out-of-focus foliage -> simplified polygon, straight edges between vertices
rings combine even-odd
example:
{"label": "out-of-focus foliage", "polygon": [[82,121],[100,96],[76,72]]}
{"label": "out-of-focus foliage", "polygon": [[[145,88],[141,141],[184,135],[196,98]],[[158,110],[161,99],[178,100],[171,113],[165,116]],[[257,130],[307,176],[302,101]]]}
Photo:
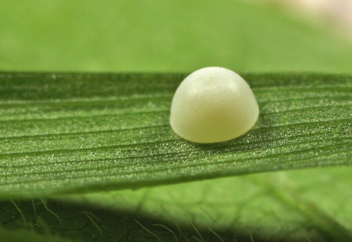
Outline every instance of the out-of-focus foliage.
{"label": "out-of-focus foliage", "polygon": [[300,71],[351,72],[352,46],[307,24],[290,19],[277,9],[254,6],[241,1],[207,1],[197,0],[191,1],[181,0],[159,1],[151,0],[117,1],[71,0],[48,1],[44,0],[22,1],[14,1],[0,0],[0,70],[38,71],[130,71],[134,72],[155,71],[159,72],[190,71],[207,66],[223,66],[236,71]]}

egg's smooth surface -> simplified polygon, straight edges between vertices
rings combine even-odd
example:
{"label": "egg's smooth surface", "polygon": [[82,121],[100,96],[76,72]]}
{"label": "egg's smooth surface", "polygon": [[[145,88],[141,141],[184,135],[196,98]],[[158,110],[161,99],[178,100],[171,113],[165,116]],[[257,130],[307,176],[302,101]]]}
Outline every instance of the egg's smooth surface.
{"label": "egg's smooth surface", "polygon": [[184,79],[176,91],[172,101],[170,121],[171,126],[175,133],[187,140],[199,143],[207,143],[220,142],[230,140],[242,135],[248,131],[256,123],[259,113],[259,108],[255,97],[250,87],[243,78],[234,72],[225,68],[217,67],[207,67],[194,72]]}

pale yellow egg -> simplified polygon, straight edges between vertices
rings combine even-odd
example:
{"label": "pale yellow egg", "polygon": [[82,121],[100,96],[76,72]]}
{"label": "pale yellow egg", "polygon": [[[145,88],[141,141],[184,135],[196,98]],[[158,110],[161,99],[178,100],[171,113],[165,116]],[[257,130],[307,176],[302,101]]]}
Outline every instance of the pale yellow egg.
{"label": "pale yellow egg", "polygon": [[173,98],[171,107],[170,124],[175,133],[187,140],[199,143],[206,143],[221,142],[233,139],[244,134],[251,129],[258,119],[259,113],[259,108],[255,97],[250,87],[244,79],[233,71],[219,67],[208,67],[196,71],[185,78],[178,88]]}

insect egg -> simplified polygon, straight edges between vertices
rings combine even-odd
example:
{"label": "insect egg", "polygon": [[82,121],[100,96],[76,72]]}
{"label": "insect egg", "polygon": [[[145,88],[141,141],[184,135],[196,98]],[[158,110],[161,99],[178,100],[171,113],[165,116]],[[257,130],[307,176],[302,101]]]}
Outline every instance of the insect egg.
{"label": "insect egg", "polygon": [[185,139],[193,142],[202,143],[210,143],[227,141],[242,135],[251,129],[256,122],[259,114],[259,108],[254,95],[250,87],[243,78],[234,72],[225,68],[217,67],[208,67],[195,71],[186,77],[177,89],[172,101],[171,107],[170,122],[172,128],[176,134]]}

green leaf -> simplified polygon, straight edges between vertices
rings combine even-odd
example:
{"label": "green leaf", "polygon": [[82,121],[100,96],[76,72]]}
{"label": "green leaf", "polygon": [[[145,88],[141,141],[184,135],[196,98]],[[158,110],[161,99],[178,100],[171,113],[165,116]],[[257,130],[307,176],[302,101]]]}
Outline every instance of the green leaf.
{"label": "green leaf", "polygon": [[[259,241],[351,241],[352,235],[352,222],[351,191],[352,181],[350,168],[342,167],[319,168],[288,171],[280,171],[203,181],[141,189],[136,191],[127,190],[106,192],[60,197],[59,200],[72,200],[79,204],[103,207],[123,213],[127,211],[132,214],[144,214],[149,217],[161,219],[165,224],[177,231],[177,226],[189,226],[194,231],[193,226],[200,230],[203,236],[209,234],[210,229],[218,232],[227,241],[231,241],[235,234],[245,236],[241,241],[251,241],[250,234]],[[150,225],[150,229],[158,235],[162,234]]]}
{"label": "green leaf", "polygon": [[[12,242],[24,241],[31,242],[72,242],[72,240],[60,238],[60,237],[49,235],[41,235],[31,231],[31,232],[23,230],[16,230],[16,232],[12,231],[8,231],[3,229],[0,229],[0,237],[1,241]],[[75,242],[80,242],[76,240]]]}
{"label": "green leaf", "polygon": [[50,74],[3,73],[0,75],[1,139],[0,183],[2,199],[48,196],[72,193],[122,189],[144,187],[277,170],[324,166],[350,165],[352,161],[352,138],[351,114],[352,108],[352,78],[348,76],[309,74],[247,74],[243,75],[253,89],[260,107],[260,118],[251,131],[239,138],[228,142],[202,145],[185,141],[174,134],[169,125],[169,107],[175,90],[185,75],[175,74]]}

